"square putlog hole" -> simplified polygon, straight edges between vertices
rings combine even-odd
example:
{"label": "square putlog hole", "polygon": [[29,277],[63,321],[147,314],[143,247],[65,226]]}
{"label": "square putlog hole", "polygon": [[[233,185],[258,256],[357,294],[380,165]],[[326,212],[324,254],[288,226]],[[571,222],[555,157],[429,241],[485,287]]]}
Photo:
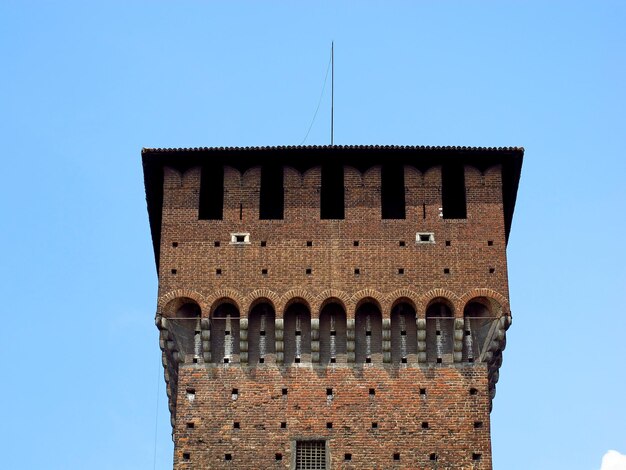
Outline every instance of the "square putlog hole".
{"label": "square putlog hole", "polygon": [[352,459],[352,454],[348,453],[344,454],[344,460],[347,461],[351,461]]}
{"label": "square putlog hole", "polygon": [[450,268],[444,268],[443,271],[444,274],[450,274]]}
{"label": "square putlog hole", "polygon": [[231,461],[232,459],[232,454],[228,453],[227,452],[224,456],[224,460],[227,461]]}
{"label": "square putlog hole", "polygon": [[437,461],[438,459],[438,458],[436,453],[432,453],[429,455],[429,459],[432,461]]}
{"label": "square putlog hole", "polygon": [[240,429],[240,422],[233,422],[233,429]]}
{"label": "square putlog hole", "polygon": [[371,424],[371,428],[374,429],[378,429],[378,423],[376,422],[372,422]]}
{"label": "square putlog hole", "polygon": [[280,428],[282,429],[286,429],[287,427],[287,422],[284,421],[280,423]]}
{"label": "square putlog hole", "polygon": [[480,453],[472,453],[472,460],[477,461],[481,460],[482,456],[482,454]]}
{"label": "square putlog hole", "polygon": [[214,243],[214,247],[220,247],[220,241],[215,241]]}
{"label": "square putlog hole", "polygon": [[190,453],[183,453],[183,461],[187,461],[186,462],[190,461]]}
{"label": "square putlog hole", "polygon": [[393,460],[398,461],[400,460],[400,454],[398,453],[394,453],[393,456]]}
{"label": "square putlog hole", "polygon": [[261,247],[265,247],[267,246],[267,242],[265,241],[261,241],[260,244]]}
{"label": "square putlog hole", "polygon": [[307,247],[311,247],[313,246],[313,242],[311,241],[307,241],[306,244]]}
{"label": "square putlog hole", "polygon": [[276,453],[275,456],[275,460],[278,461],[282,461],[282,454],[280,453]]}
{"label": "square putlog hole", "polygon": [[474,427],[475,429],[479,429],[483,427],[483,422],[481,421],[475,421],[474,423]]}

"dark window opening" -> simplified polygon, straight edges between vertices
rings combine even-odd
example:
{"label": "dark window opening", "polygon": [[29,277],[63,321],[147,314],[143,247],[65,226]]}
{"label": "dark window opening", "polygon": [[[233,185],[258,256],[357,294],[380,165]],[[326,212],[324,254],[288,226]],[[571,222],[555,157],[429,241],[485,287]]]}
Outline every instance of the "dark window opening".
{"label": "dark window opening", "polygon": [[359,245],[359,241],[353,241],[353,245],[354,247],[358,247]]}
{"label": "dark window opening", "polygon": [[261,247],[266,247],[267,243],[266,241],[261,241],[260,244]]}
{"label": "dark window opening", "polygon": [[430,460],[433,461],[437,461],[438,459],[437,454],[435,453],[431,453],[430,456]]}
{"label": "dark window opening", "polygon": [[193,429],[195,428],[195,424],[192,422],[188,422],[186,425],[187,428],[189,429]]}
{"label": "dark window opening", "polygon": [[495,268],[489,268],[489,273],[491,274],[495,273]]}
{"label": "dark window opening", "polygon": [[259,363],[262,364],[264,363],[264,358],[262,357],[260,358],[259,359]]}
{"label": "dark window opening", "polygon": [[326,458],[326,443],[324,440],[312,441],[297,441],[296,444],[295,469],[297,470],[301,469],[314,470],[323,470],[327,469]]}
{"label": "dark window opening", "polygon": [[399,246],[402,247],[406,246],[406,245],[405,241],[399,241]]}
{"label": "dark window opening", "polygon": [[351,461],[352,457],[352,454],[348,453],[344,454],[344,460],[349,461]]}
{"label": "dark window opening", "polygon": [[171,272],[173,275],[177,274],[177,270],[176,269],[172,269]]}
{"label": "dark window opening", "polygon": [[443,272],[445,273],[443,274],[450,274],[450,269],[448,268],[444,268]]}
{"label": "dark window opening", "polygon": [[311,268],[307,268],[306,270],[306,274],[308,275],[312,274],[312,270]]}
{"label": "dark window opening", "polygon": [[274,166],[262,166],[261,171],[260,204],[259,205],[259,218],[263,220],[279,219],[283,219],[284,215],[284,195],[283,172],[282,167]]}
{"label": "dark window opening", "polygon": [[481,421],[475,421],[474,424],[474,428],[478,429],[483,427],[483,422]]}
{"label": "dark window opening", "polygon": [[425,396],[426,394],[426,389],[424,388],[420,388],[420,395],[421,395]]}
{"label": "dark window opening", "polygon": [[183,453],[183,460],[186,461],[190,461],[190,453]]}
{"label": "dark window opening", "polygon": [[382,219],[405,219],[405,198],[404,175],[404,170],[403,166],[397,165],[383,165],[381,171],[381,211]]}
{"label": "dark window opening", "polygon": [[473,453],[472,456],[472,460],[476,461],[481,460],[482,454],[478,453]]}
{"label": "dark window opening", "polygon": [[220,241],[215,241],[214,244],[215,247],[220,247]]}
{"label": "dark window opening", "polygon": [[240,429],[240,423],[238,422],[233,422],[233,428],[236,429]]}
{"label": "dark window opening", "polygon": [[238,243],[245,243],[245,235],[235,235],[235,242]]}
{"label": "dark window opening", "polygon": [[266,269],[262,269],[261,272],[262,275],[266,275],[268,274],[268,270]]}
{"label": "dark window opening", "polygon": [[224,460],[228,461],[232,460],[232,454],[228,453],[226,453],[224,457]]}
{"label": "dark window opening", "polygon": [[369,394],[370,396],[374,396],[375,394],[375,390],[374,388],[370,388],[369,390]]}
{"label": "dark window opening", "polygon": [[306,243],[307,247],[309,247],[313,246],[313,242],[311,241],[307,241]]}
{"label": "dark window opening", "polygon": [[400,454],[398,453],[394,453],[393,456],[393,460],[397,460],[396,461],[400,460]]}
{"label": "dark window opening", "polygon": [[275,460],[277,461],[281,461],[282,459],[282,454],[280,453],[276,453],[275,456]]}
{"label": "dark window opening", "polygon": [[282,388],[282,395],[287,395],[288,393],[288,389],[286,388]]}
{"label": "dark window opening", "polygon": [[429,429],[429,423],[427,422],[422,422],[421,425],[422,428],[425,429]]}
{"label": "dark window opening", "polygon": [[445,246],[451,246],[451,241],[447,240],[445,242]]}
{"label": "dark window opening", "polygon": [[401,363],[405,364],[407,363],[407,359],[406,357],[402,357],[401,359]]}
{"label": "dark window opening", "polygon": [[332,429],[333,427],[333,423],[331,422],[327,422],[326,424],[326,428],[328,429]]}
{"label": "dark window opening", "polygon": [[222,274],[222,270],[218,268],[217,270],[216,268],[216,275],[220,275]]}
{"label": "dark window opening", "polygon": [[359,268],[355,268],[354,270],[354,274],[357,275],[361,274],[360,273],[360,269]]}
{"label": "dark window opening", "polygon": [[280,424],[280,428],[282,429],[286,429],[287,427],[287,422],[281,422]]}
{"label": "dark window opening", "polygon": [[300,357],[296,357],[294,360],[295,363],[299,363],[301,362],[301,358]]}
{"label": "dark window opening", "polygon": [[365,361],[365,363],[369,363],[367,364],[371,363],[371,357],[367,357]]}
{"label": "dark window opening", "polygon": [[198,218],[201,220],[221,220],[223,217],[224,193],[224,170],[222,166],[212,165],[206,165],[201,168],[201,178],[199,198],[199,207]]}
{"label": "dark window opening", "polygon": [[444,165],[442,169],[442,206],[444,219],[463,219],[467,218],[466,196],[464,168],[462,165]]}
{"label": "dark window opening", "polygon": [[343,167],[335,165],[327,165],[322,167],[321,174],[320,216],[321,219],[345,219],[344,174]]}
{"label": "dark window opening", "polygon": [[470,388],[469,392],[471,396],[472,395],[476,395],[478,392],[479,391],[475,388]]}
{"label": "dark window opening", "polygon": [[491,240],[488,241],[488,246],[493,246],[493,241]]}
{"label": "dark window opening", "polygon": [[173,242],[172,245],[174,247],[178,247],[178,242]]}
{"label": "dark window opening", "polygon": [[371,424],[371,428],[373,429],[377,429],[378,427],[378,423],[376,422],[372,422]]}
{"label": "dark window opening", "polygon": [[404,268],[399,268],[398,270],[398,274],[403,275],[404,273]]}
{"label": "dark window opening", "polygon": [[328,396],[332,396],[333,394],[333,389],[331,388],[327,388],[326,391],[326,395]]}

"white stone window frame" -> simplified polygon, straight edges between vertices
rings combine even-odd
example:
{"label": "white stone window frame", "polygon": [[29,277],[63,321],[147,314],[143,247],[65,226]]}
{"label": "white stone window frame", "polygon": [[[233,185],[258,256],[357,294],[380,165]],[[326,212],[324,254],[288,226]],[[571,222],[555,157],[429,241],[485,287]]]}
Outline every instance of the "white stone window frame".
{"label": "white stone window frame", "polygon": [[[249,245],[251,244],[250,239],[250,233],[240,232],[236,233],[231,233],[230,236],[231,236],[230,243],[232,245]],[[238,241],[238,238],[240,238],[243,237],[243,241]]]}
{"label": "white stone window frame", "polygon": [[[435,244],[435,236],[433,232],[417,232],[416,235],[416,243],[419,244]],[[428,237],[427,241],[422,239],[425,238]]]}

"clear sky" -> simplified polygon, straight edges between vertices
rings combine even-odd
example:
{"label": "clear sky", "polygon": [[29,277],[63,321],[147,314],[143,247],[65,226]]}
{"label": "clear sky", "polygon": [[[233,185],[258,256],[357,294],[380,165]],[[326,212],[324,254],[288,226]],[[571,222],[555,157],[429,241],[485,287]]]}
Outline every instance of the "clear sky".
{"label": "clear sky", "polygon": [[[0,5],[0,126],[2,173],[0,205],[2,352],[0,451],[5,469],[171,469],[172,451],[169,420],[154,318],[157,282],[147,216],[140,155],[141,147],[288,145],[302,143],[318,103],[327,67],[331,40],[335,41],[335,144],[378,144],[524,146],[526,154],[508,250],[513,317],[492,414],[493,460],[496,469],[597,470],[609,449],[626,455],[626,232],[625,215],[626,3],[622,1],[361,1],[357,2],[61,1],[1,0]],[[327,89],[306,144],[329,144],[329,94]]]}

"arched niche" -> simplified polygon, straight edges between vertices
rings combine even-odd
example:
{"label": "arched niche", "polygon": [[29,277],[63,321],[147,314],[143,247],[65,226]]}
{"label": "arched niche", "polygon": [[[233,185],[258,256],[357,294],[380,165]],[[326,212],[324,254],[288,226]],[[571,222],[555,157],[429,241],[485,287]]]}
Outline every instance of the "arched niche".
{"label": "arched niche", "polygon": [[392,363],[397,364],[409,362],[409,356],[416,357],[417,351],[416,311],[408,302],[400,302],[393,307],[391,314],[391,347]]}
{"label": "arched niche", "polygon": [[176,347],[185,363],[197,362],[202,355],[201,344],[201,308],[195,301],[189,298],[177,298],[168,303],[166,308],[169,315],[167,326],[176,344]]}
{"label": "arched niche", "polygon": [[355,359],[356,363],[363,363],[382,362],[382,316],[380,310],[377,305],[370,301],[361,304],[357,309],[355,317]]}
{"label": "arched niche", "polygon": [[235,305],[228,302],[224,302],[217,306],[214,310],[211,316],[211,350],[213,362],[217,364],[226,364],[238,361],[240,333],[239,320],[240,316],[239,311]]}
{"label": "arched niche", "polygon": [[275,311],[271,304],[267,302],[262,302],[255,305],[248,316],[248,363],[252,366],[257,364],[266,362],[267,356],[275,354]]}
{"label": "arched niche", "polygon": [[497,303],[493,300],[485,297],[477,297],[469,301],[464,308],[464,325],[463,348],[463,361],[468,362],[479,362],[489,346],[489,342],[497,330],[498,317],[494,314],[498,309]]}
{"label": "arched niche", "polygon": [[283,335],[284,345],[284,364],[289,365],[295,363],[306,362],[310,362],[311,346],[311,317],[309,308],[305,304],[298,302],[290,304],[285,312],[284,317],[284,331]]}
{"label": "arched niche", "polygon": [[431,301],[426,311],[426,323],[427,361],[431,363],[453,363],[454,341],[454,316],[451,302],[443,298],[436,298]]}
{"label": "arched niche", "polygon": [[320,360],[321,365],[338,362],[346,362],[346,313],[343,307],[337,302],[331,302],[324,305],[320,313],[319,322]]}

